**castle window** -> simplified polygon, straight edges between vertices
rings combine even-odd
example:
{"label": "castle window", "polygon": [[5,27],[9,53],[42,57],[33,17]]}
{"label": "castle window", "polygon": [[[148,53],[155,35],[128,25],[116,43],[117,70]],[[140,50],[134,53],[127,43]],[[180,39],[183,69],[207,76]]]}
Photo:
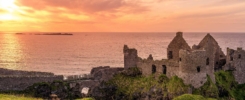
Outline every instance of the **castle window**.
{"label": "castle window", "polygon": [[239,60],[241,58],[241,54],[239,54],[238,56]]}
{"label": "castle window", "polygon": [[207,58],[206,61],[206,65],[209,65],[209,58]]}
{"label": "castle window", "polygon": [[230,61],[233,61],[233,57],[230,57]]}
{"label": "castle window", "polygon": [[180,61],[183,59],[179,58],[179,62]]}
{"label": "castle window", "polygon": [[199,74],[200,70],[200,66],[197,67],[197,71]]}
{"label": "castle window", "polygon": [[165,73],[166,75],[167,69],[166,65],[162,65],[162,69],[164,75]]}
{"label": "castle window", "polygon": [[156,73],[156,66],[154,65],[152,65],[152,74]]}
{"label": "castle window", "polygon": [[174,52],[170,51],[168,53],[168,59],[173,59],[173,53]]}
{"label": "castle window", "polygon": [[216,66],[217,65],[220,63],[216,62]]}

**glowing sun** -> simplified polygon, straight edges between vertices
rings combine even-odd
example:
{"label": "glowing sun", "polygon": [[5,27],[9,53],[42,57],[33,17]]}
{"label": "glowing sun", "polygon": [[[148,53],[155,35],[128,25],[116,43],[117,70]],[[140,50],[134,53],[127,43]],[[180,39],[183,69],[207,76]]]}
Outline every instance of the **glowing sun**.
{"label": "glowing sun", "polygon": [[6,12],[0,13],[0,19],[3,20],[12,20],[17,18],[14,16],[14,11],[18,9],[18,7],[15,3],[15,0],[0,0],[0,9],[1,9]]}
{"label": "glowing sun", "polygon": [[0,0],[0,8],[7,10],[11,8],[12,8],[16,7],[15,2],[15,0]]}

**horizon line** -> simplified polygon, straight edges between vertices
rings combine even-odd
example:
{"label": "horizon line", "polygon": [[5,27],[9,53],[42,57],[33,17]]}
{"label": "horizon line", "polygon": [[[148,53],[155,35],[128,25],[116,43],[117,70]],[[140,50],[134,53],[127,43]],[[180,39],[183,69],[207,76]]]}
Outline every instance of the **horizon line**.
{"label": "horizon line", "polygon": [[63,31],[64,32],[56,31],[52,31],[48,32],[42,31],[29,31],[31,32],[25,31],[0,31],[0,33],[4,32],[13,33],[98,33],[96,32],[105,33],[175,33],[179,32],[188,33],[245,33],[245,30],[244,32],[240,31],[235,31],[237,32],[233,31],[222,31],[218,32],[220,31],[207,32],[199,31],[201,32],[195,31],[141,31],[143,32],[139,31],[130,31],[132,32],[128,31],[124,31],[118,32],[120,31],[113,31],[115,32],[111,31],[93,31],[95,32],[91,31],[90,32],[88,31],[82,31],[78,32],[80,31],[75,32]]}

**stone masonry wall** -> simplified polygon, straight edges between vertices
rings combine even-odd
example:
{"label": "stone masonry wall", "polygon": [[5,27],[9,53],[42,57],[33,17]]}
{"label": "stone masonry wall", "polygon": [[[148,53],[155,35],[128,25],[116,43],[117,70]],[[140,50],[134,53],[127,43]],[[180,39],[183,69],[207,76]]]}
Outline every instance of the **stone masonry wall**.
{"label": "stone masonry wall", "polygon": [[[176,61],[171,61],[166,59],[160,60],[155,60],[146,59],[139,61],[137,64],[138,68],[140,68],[142,72],[142,74],[146,76],[150,75],[155,74],[158,75],[162,74],[166,74],[169,78],[176,75],[176,72],[177,74],[179,70],[178,63],[174,62]],[[153,66],[156,66],[156,72],[154,73],[153,72]],[[166,66],[166,73],[164,73],[164,66]]]}
{"label": "stone masonry wall", "polygon": [[209,63],[207,67],[207,74],[209,75],[213,82],[215,82],[215,74],[214,76],[215,69],[219,68],[219,63],[221,59],[225,58],[225,56],[223,52],[215,39],[209,34],[207,34],[201,41],[198,45],[197,48],[198,46],[198,50],[204,50],[206,51],[207,57],[209,61]]}
{"label": "stone masonry wall", "polygon": [[124,45],[123,54],[124,52],[124,68],[127,69],[131,67],[137,67],[137,63],[139,58],[138,59],[137,50],[135,49],[129,49],[127,45]]}
{"label": "stone masonry wall", "polygon": [[180,50],[179,55],[180,53],[179,64],[179,74],[178,76],[183,79],[185,84],[190,84],[196,88],[197,88],[203,85],[207,80],[206,64],[206,60],[207,56],[206,55],[206,51],[202,50],[195,50],[190,52],[185,50]]}
{"label": "stone masonry wall", "polygon": [[237,48],[237,50],[235,50],[227,48],[227,59],[225,67],[224,65],[224,70],[232,70],[236,81],[240,84],[241,84],[245,83],[245,51],[243,50],[241,49],[243,48]]}
{"label": "stone masonry wall", "polygon": [[170,43],[168,46],[167,51],[168,59],[172,59],[176,61],[180,60],[179,59],[179,50],[183,49],[184,50],[191,50],[190,46],[189,46],[183,37],[183,33],[181,32],[177,32],[175,37],[174,38]]}

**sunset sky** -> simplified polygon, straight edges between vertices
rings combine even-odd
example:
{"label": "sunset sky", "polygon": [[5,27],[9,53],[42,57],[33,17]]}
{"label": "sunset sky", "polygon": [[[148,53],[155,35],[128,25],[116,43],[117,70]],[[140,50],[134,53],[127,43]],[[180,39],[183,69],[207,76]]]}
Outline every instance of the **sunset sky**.
{"label": "sunset sky", "polygon": [[200,32],[245,32],[245,0],[0,0],[0,31],[12,31],[35,32],[53,32],[57,31],[62,32],[134,32],[173,32],[177,31]]}

